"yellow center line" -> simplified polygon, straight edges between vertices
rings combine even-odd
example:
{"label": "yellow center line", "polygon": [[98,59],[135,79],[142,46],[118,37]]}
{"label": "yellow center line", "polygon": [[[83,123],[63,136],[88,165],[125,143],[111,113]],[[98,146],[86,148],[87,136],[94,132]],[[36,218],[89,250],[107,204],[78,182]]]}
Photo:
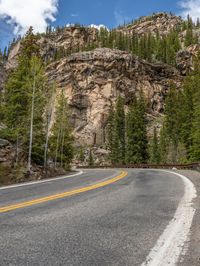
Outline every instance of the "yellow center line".
{"label": "yellow center line", "polygon": [[85,192],[97,189],[98,188],[104,187],[108,185],[112,184],[126,177],[128,173],[124,171],[122,171],[119,175],[111,179],[107,180],[103,182],[97,183],[96,184],[69,191],[62,193],[44,197],[16,204],[2,207],[0,207],[0,213],[3,213],[18,209],[27,207],[43,203],[67,197]]}

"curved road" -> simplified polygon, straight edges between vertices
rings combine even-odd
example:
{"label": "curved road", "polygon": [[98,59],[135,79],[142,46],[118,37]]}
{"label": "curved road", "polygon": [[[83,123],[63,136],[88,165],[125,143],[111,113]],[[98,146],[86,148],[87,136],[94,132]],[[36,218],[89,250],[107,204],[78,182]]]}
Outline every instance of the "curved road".
{"label": "curved road", "polygon": [[[0,188],[0,265],[6,266],[37,265],[45,266],[50,265],[55,266],[82,265],[86,266],[95,265],[148,265],[148,255],[155,246],[159,238],[173,219],[178,207],[185,192],[185,186],[183,180],[174,174],[155,170],[124,170],[127,172],[121,174],[121,170],[108,169],[106,170],[84,170],[82,174],[60,179],[54,179],[47,182],[42,182],[5,188]],[[75,195],[68,194],[71,190]],[[151,265],[165,265],[155,263]]]}

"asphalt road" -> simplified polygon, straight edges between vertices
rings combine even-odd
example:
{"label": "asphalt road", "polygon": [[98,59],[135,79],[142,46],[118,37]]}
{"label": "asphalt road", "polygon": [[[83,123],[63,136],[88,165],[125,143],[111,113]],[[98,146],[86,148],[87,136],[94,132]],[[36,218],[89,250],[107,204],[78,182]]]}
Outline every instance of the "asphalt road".
{"label": "asphalt road", "polygon": [[[73,195],[53,200],[0,213],[0,266],[43,265],[62,266],[75,265],[82,265],[86,266],[95,265],[141,265],[144,261],[169,223],[173,218],[184,192],[184,183],[179,177],[169,173],[153,170],[127,170],[127,176],[111,184]],[[0,207],[14,205],[70,191],[77,191],[83,187],[90,187],[114,178],[120,174],[120,170],[84,170],[83,174],[58,180],[52,180],[48,182],[10,188],[0,189]]]}

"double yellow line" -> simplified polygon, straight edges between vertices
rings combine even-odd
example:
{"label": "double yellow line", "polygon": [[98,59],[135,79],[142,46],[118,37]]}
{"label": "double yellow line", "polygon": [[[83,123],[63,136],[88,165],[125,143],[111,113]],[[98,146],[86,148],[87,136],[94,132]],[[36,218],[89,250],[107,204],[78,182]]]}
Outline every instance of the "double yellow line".
{"label": "double yellow line", "polygon": [[69,191],[62,193],[49,196],[36,199],[29,201],[24,202],[12,205],[1,207],[0,208],[0,213],[3,213],[31,206],[47,202],[55,200],[60,199],[74,195],[89,191],[97,189],[114,183],[126,177],[128,173],[124,171],[122,171],[119,175],[111,179],[92,185]]}

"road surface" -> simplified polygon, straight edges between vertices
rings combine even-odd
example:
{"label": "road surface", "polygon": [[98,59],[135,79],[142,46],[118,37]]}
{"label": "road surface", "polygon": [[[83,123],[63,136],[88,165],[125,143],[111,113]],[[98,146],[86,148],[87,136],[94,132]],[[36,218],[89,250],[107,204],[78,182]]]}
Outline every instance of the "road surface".
{"label": "road surface", "polygon": [[[0,265],[4,266],[39,265],[45,266],[50,265],[55,266],[82,265],[86,266],[95,265],[154,265],[175,265],[181,251],[177,240],[185,243],[195,210],[191,206],[190,202],[195,196],[195,188],[181,177],[168,172],[153,170],[131,170],[108,169],[104,170],[83,170],[82,174],[74,175],[70,177],[5,188],[0,188]],[[184,221],[184,214],[188,217],[188,223],[175,222],[181,217]],[[172,262],[164,262],[164,251]],[[179,246],[178,252],[174,246],[171,252],[169,248],[172,244]],[[172,254],[174,250],[177,255]]]}

